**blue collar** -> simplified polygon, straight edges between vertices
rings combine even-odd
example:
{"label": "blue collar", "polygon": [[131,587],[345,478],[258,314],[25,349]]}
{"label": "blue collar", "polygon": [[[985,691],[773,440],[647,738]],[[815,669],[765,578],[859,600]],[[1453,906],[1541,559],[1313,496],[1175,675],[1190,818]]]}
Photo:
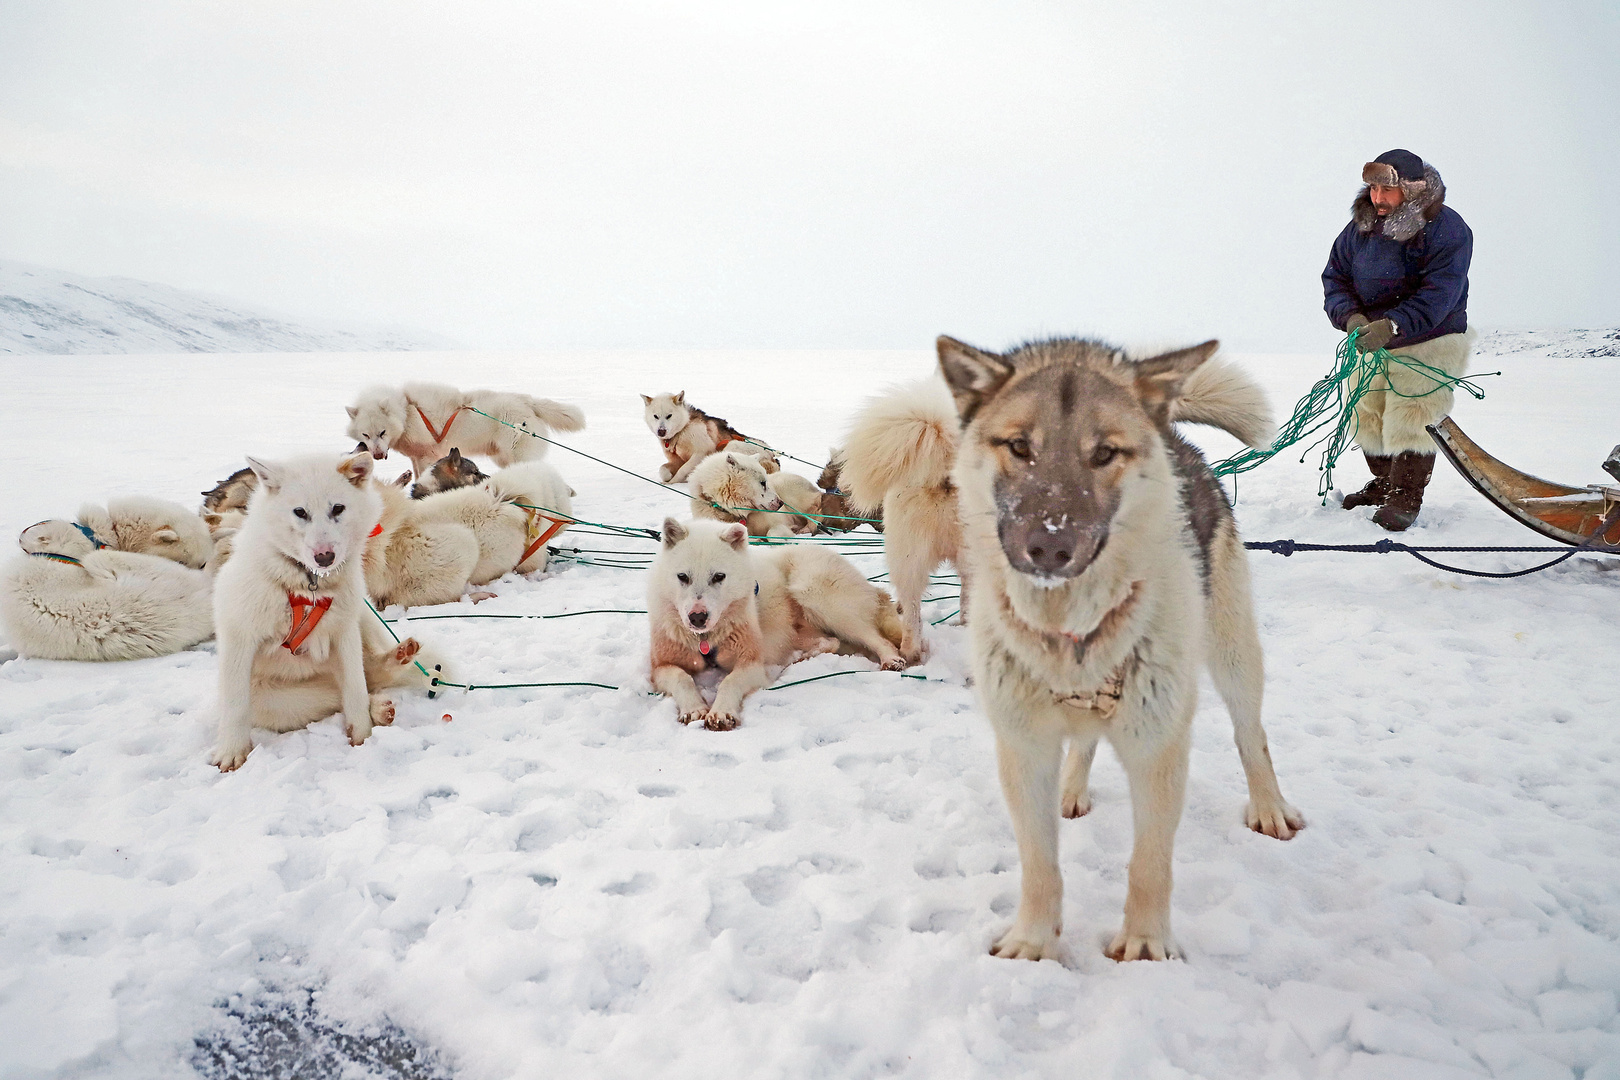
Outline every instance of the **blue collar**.
{"label": "blue collar", "polygon": [[78,522],[74,522],[74,527],[78,529],[87,539],[89,539],[97,550],[103,549],[110,546],[98,538],[92,528]]}

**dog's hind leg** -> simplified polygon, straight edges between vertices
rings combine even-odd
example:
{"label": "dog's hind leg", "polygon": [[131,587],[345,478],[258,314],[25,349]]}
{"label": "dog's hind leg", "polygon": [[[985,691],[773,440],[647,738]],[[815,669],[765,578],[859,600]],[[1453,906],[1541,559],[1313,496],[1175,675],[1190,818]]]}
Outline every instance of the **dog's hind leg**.
{"label": "dog's hind leg", "polygon": [[922,662],[926,646],[923,635],[922,596],[929,583],[931,568],[918,540],[897,527],[885,535],[885,553],[902,625],[900,652],[908,665]]}
{"label": "dog's hind leg", "polygon": [[1058,858],[1058,793],[1061,744],[1054,739],[1009,736],[997,730],[997,759],[999,776],[1018,843],[1021,873],[1020,903],[1013,924],[990,948],[993,955],[1007,958],[1032,959],[1059,958],[1063,890]]}
{"label": "dog's hind leg", "polygon": [[297,683],[263,684],[255,688],[253,704],[253,726],[277,732],[294,731],[339,712],[341,703],[336,684],[329,679],[317,678]]}
{"label": "dog's hind leg", "polygon": [[1211,677],[1231,716],[1235,740],[1247,780],[1250,798],[1245,810],[1247,827],[1285,841],[1306,824],[1302,815],[1284,799],[1277,779],[1261,719],[1264,684],[1263,655],[1252,608],[1246,557],[1232,533],[1230,541],[1218,545],[1214,552],[1211,596],[1207,611],[1209,640],[1208,663]]}
{"label": "dog's hind leg", "polygon": [[1099,732],[1085,735],[1073,735],[1070,740],[1062,774],[1061,801],[1062,816],[1066,818],[1078,818],[1088,813],[1092,807],[1092,801],[1089,791],[1089,775],[1095,756]]}

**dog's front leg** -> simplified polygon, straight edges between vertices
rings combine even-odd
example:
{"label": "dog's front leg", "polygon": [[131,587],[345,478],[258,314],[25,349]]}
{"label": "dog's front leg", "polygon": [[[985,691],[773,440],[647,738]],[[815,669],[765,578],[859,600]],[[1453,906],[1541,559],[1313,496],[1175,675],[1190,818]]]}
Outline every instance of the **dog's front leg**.
{"label": "dog's front leg", "polygon": [[252,749],[251,734],[252,704],[252,669],[257,643],[226,632],[218,635],[218,700],[219,720],[215,746],[209,760],[223,771],[232,771],[241,766]]}
{"label": "dog's front leg", "polygon": [[1060,741],[1029,737],[1025,732],[1013,737],[997,732],[998,771],[1018,843],[1021,868],[1021,896],[1013,925],[990,949],[995,956],[1036,960],[1060,957],[1062,882],[1058,859],[1058,782],[1062,751]]}
{"label": "dog's front leg", "polygon": [[684,669],[674,665],[660,665],[652,670],[652,683],[659,692],[674,699],[677,705],[679,722],[685,724],[707,717],[708,707],[696,686],[691,674]]}
{"label": "dog's front leg", "polygon": [[1113,960],[1166,959],[1178,955],[1170,930],[1170,903],[1172,884],[1172,859],[1175,834],[1183,808],[1190,749],[1191,708],[1190,704],[1183,716],[1176,718],[1174,732],[1155,746],[1142,746],[1126,736],[1112,739],[1126,770],[1132,802],[1135,839],[1128,871],[1128,887],[1123,926],[1106,952]]}
{"label": "dog's front leg", "polygon": [[738,666],[725,676],[718,687],[715,701],[706,718],[705,725],[709,730],[731,730],[738,726],[743,702],[749,695],[770,683],[770,678],[763,664],[757,662]]}
{"label": "dog's front leg", "polygon": [[346,731],[352,745],[359,746],[370,734],[373,726],[370,699],[365,675],[363,638],[359,622],[341,630],[333,642],[333,655]]}

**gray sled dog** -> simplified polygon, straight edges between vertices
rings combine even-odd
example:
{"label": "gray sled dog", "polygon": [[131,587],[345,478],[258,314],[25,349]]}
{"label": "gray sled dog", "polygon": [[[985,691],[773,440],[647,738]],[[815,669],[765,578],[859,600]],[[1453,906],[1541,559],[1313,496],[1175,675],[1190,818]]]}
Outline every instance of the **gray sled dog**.
{"label": "gray sled dog", "polygon": [[91,661],[122,660],[167,655],[206,640],[213,632],[210,573],[161,556],[101,548],[74,523],[54,519],[31,526],[20,539],[25,553],[13,560],[0,577],[0,625],[22,655],[45,659]]}
{"label": "gray sled dog", "polygon": [[545,436],[552,431],[571,432],[582,430],[586,421],[579,407],[524,394],[481,390],[465,392],[444,384],[408,383],[400,387],[375,386],[363,391],[353,405],[348,406],[348,436],[379,461],[393,449],[409,457],[419,478],[454,447],[462,454],[488,456],[500,467],[541,458],[549,447],[543,438],[534,438],[508,424]]}
{"label": "gray sled dog", "polygon": [[1022,873],[1021,899],[1013,924],[992,946],[998,956],[1038,959],[1058,955],[1063,887],[1058,862],[1058,818],[1089,812],[1088,777],[1098,739],[1108,738],[1128,774],[1135,832],[1123,926],[1106,952],[1116,960],[1168,958],[1177,952],[1170,929],[1171,850],[1182,809],[1199,665],[1206,663],[1231,715],[1249,789],[1248,826],[1284,840],[1305,824],[1280,793],[1260,719],[1264,664],[1251,604],[1246,555],[1224,495],[1199,452],[1170,427],[1176,416],[1218,426],[1251,442],[1270,426],[1261,391],[1231,367],[1195,401],[1177,399],[1217,348],[1216,342],[1140,360],[1096,342],[1064,339],[1027,344],[1003,357],[942,336],[937,343],[940,366],[964,425],[952,478],[961,502],[961,556],[976,593],[970,632],[977,693],[995,731],[1000,778],[1018,841]]}
{"label": "gray sled dog", "polygon": [[[736,728],[745,697],[774,681],[774,672],[800,659],[829,652],[860,653],[895,671],[904,666],[898,653],[899,627],[890,596],[866,581],[852,563],[832,551],[813,545],[789,545],[762,550],[749,547],[745,525],[698,519],[685,524],[665,518],[661,549],[649,573],[648,606],[651,634],[651,681],[657,690],[675,699],[681,724],[699,721],[712,731]],[[692,677],[714,667],[724,672],[712,705],[705,702]]]}
{"label": "gray sled dog", "polygon": [[278,464],[248,460],[259,481],[229,561],[220,569],[215,585],[214,612],[219,658],[219,730],[211,760],[224,772],[240,767],[252,749],[251,727],[290,732],[341,710],[351,743],[360,745],[375,725],[392,723],[396,708],[389,688],[428,683],[416,665],[442,672],[442,664],[428,658],[414,638],[396,645],[367,607],[361,556],[382,511],[378,495],[369,485],[373,459],[363,453],[343,458],[318,455]]}

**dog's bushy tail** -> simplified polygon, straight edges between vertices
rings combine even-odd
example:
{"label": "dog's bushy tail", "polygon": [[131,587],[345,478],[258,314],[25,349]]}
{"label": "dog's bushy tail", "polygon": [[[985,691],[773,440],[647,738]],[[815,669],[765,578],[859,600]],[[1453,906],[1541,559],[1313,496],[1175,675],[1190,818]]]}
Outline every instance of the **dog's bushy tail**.
{"label": "dog's bushy tail", "polygon": [[867,402],[856,415],[844,446],[839,488],[848,493],[857,512],[868,513],[881,509],[885,496],[892,491],[924,488],[942,485],[953,468],[959,437],[959,421],[954,401],[942,380],[936,377],[898,386]]}
{"label": "dog's bushy tail", "polygon": [[1170,418],[1175,421],[1204,424],[1226,431],[1250,447],[1263,448],[1269,446],[1276,433],[1275,421],[1265,391],[1235,363],[1216,357],[1198,367],[1182,383],[1180,395],[1171,403]]}
{"label": "dog's bushy tail", "polygon": [[557,504],[567,500],[567,485],[553,467],[541,460],[517,463],[496,472],[483,482],[483,486],[497,501],[518,503],[565,512],[570,512],[569,506]]}
{"label": "dog's bushy tail", "polygon": [[581,430],[586,426],[583,411],[576,406],[547,399],[524,395],[524,400],[538,420],[552,429],[563,432],[573,432]]}

